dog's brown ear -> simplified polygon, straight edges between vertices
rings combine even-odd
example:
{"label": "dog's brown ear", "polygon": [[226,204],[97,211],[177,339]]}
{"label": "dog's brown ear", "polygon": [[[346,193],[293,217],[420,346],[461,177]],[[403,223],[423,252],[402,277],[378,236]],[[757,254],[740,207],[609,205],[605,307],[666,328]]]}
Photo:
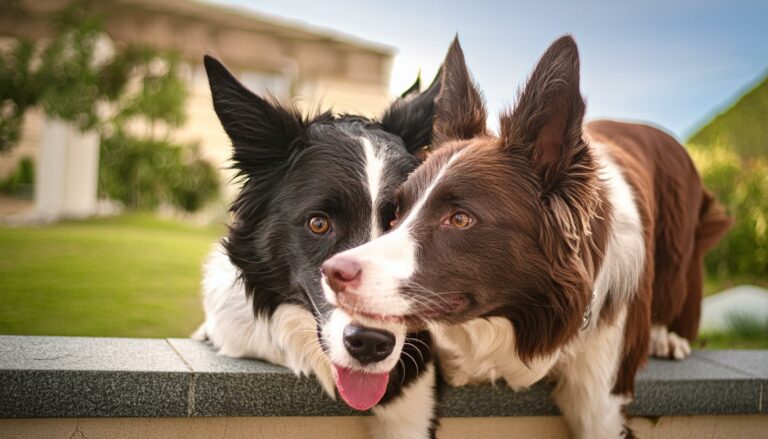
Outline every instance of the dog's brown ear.
{"label": "dog's brown ear", "polygon": [[579,60],[578,50],[575,42],[571,36],[563,36],[554,42],[543,55],[518,98],[517,103],[511,114],[502,115],[500,122],[501,136],[507,146],[516,149],[521,149],[526,152],[536,168],[545,179],[554,177],[558,170],[570,164],[574,149],[583,144],[581,127],[585,110],[585,102],[580,93]]}
{"label": "dog's brown ear", "polygon": [[582,136],[582,122],[585,110],[585,103],[579,89],[579,59],[576,44],[569,35],[554,42],[542,57],[523,90],[513,111],[501,117],[500,128],[502,141],[510,154],[521,157],[530,163],[540,182],[539,198],[543,205],[539,244],[550,265],[549,270],[550,286],[544,293],[552,301],[550,310],[560,312],[560,324],[548,324],[549,332],[536,333],[517,328],[520,332],[517,345],[518,354],[525,359],[547,354],[548,350],[561,345],[577,334],[591,294],[592,280],[589,263],[582,251],[588,244],[582,239],[589,235],[600,201],[597,182],[597,164]]}
{"label": "dog's brown ear", "polygon": [[441,88],[435,104],[436,109],[433,130],[433,146],[451,140],[470,139],[486,132],[486,120],[487,116],[482,97],[473,82],[465,63],[464,55],[457,36],[451,44],[442,67],[441,80]]}

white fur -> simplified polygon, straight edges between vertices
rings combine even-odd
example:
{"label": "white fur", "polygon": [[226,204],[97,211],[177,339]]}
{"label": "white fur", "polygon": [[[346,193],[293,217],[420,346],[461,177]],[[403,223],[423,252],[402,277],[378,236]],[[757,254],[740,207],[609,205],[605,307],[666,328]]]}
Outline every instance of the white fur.
{"label": "white fur", "polygon": [[209,340],[222,356],[239,357],[257,358],[287,367],[298,375],[315,375],[329,396],[335,399],[335,386],[331,364],[323,353],[317,337],[315,319],[309,311],[297,305],[285,304],[278,306],[271,317],[254,316],[251,304],[238,277],[238,269],[232,265],[221,246],[217,244],[204,267],[203,298],[206,320],[192,337]]}
{"label": "white fur", "polygon": [[441,369],[444,377],[449,384],[456,386],[475,384],[502,379],[512,388],[516,390],[528,387],[544,377],[557,359],[557,355],[535,358],[527,367],[515,354],[515,334],[510,320],[500,317],[492,317],[487,319],[475,319],[460,325],[450,325],[434,324],[430,328],[437,346]]}
{"label": "white fur", "polygon": [[576,439],[600,439],[619,438],[623,430],[623,416],[620,409],[630,400],[625,396],[611,394],[616,377],[623,347],[624,327],[626,311],[621,311],[614,322],[582,333],[562,351],[554,374],[558,380],[553,396],[569,425],[572,433]]}
{"label": "white fur", "polygon": [[[622,172],[610,156],[607,147],[599,143],[592,142],[590,145],[600,165],[599,176],[607,191],[607,197],[612,210],[610,236],[606,244],[601,268],[595,279],[594,286],[595,297],[591,304],[593,316],[598,316],[609,292],[618,303],[628,303],[635,293],[645,265],[646,250],[642,224],[632,189],[623,177]],[[595,325],[599,318],[593,318],[589,325]]]}
{"label": "white fur", "polygon": [[687,358],[691,353],[691,349],[688,341],[678,335],[674,332],[670,331],[663,325],[653,325],[651,329],[649,349],[649,354],[656,357],[665,358],[673,358],[679,360]]}
{"label": "white fur", "polygon": [[359,138],[365,152],[366,162],[365,166],[366,178],[371,200],[371,239],[383,234],[378,219],[376,206],[379,195],[384,166],[384,162],[378,157],[370,140],[364,136]]}
{"label": "white fur", "polygon": [[372,409],[375,416],[370,420],[372,437],[376,439],[429,439],[429,430],[436,402],[435,387],[435,372],[433,364],[428,364],[426,369],[415,382],[404,388],[401,396],[385,406],[377,406]]}

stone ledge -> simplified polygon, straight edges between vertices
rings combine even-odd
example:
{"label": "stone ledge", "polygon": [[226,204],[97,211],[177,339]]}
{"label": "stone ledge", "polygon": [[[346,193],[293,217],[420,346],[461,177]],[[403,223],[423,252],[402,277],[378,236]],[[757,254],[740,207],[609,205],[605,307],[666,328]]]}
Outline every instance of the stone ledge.
{"label": "stone ledge", "polygon": [[[217,356],[209,345],[186,339],[138,339],[16,336],[0,336],[0,418],[97,417],[314,416],[352,416],[362,414],[328,398],[314,379],[298,378],[284,368],[255,360],[235,359]],[[630,415],[651,417],[676,415],[753,414],[768,413],[768,351],[696,351],[692,357],[682,362],[652,360],[638,376],[635,401],[629,408]],[[445,417],[536,416],[558,415],[558,411],[549,396],[552,384],[541,383],[524,392],[514,392],[500,384],[445,389],[442,408]]]}

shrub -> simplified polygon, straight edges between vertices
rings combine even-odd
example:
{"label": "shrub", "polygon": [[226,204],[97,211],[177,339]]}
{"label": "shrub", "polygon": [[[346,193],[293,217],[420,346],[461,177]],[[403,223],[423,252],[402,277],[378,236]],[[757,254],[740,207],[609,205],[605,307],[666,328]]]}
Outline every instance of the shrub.
{"label": "shrub", "polygon": [[[219,184],[216,170],[202,159],[196,145],[178,145],[169,141],[170,132],[183,124],[186,118],[185,107],[189,91],[178,73],[180,59],[178,54],[130,44],[115,44],[111,55],[103,59],[95,53],[100,40],[109,41],[101,17],[93,15],[86,0],[74,0],[71,4],[51,15],[51,27],[55,31],[52,38],[36,42],[20,39],[8,48],[0,48],[0,153],[8,152],[19,143],[25,113],[32,108],[42,109],[46,114],[67,121],[77,128],[96,132],[101,138],[99,190],[101,194],[123,202],[130,209],[150,209],[165,203],[187,211],[196,211],[207,201],[219,195]],[[18,7],[10,12],[25,14]]]}
{"label": "shrub", "polygon": [[102,194],[121,202],[131,209],[153,209],[162,204],[170,204],[185,211],[196,211],[208,201],[218,196],[219,192],[218,174],[211,164],[201,158],[197,144],[185,145],[175,144],[165,139],[137,138],[120,131],[101,141],[101,163],[99,185]]}
{"label": "shrub", "polygon": [[768,157],[743,158],[724,145],[712,145],[707,147],[689,146],[688,150],[697,166],[706,186],[716,194],[735,221],[734,226],[725,237],[705,258],[706,267],[710,273],[720,276],[743,276],[764,278],[768,277]]}
{"label": "shrub", "polygon": [[35,172],[34,163],[32,159],[28,157],[23,157],[19,162],[17,168],[4,181],[0,182],[0,192],[18,196],[24,196],[31,197],[35,178]]}

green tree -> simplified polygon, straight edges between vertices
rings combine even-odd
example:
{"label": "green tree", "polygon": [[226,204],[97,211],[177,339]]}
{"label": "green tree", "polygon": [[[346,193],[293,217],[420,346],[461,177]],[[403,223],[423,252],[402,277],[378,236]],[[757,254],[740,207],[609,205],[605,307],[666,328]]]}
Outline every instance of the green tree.
{"label": "green tree", "polygon": [[[188,95],[185,84],[178,76],[179,57],[174,53],[129,44],[113,45],[112,50],[105,50],[103,42],[108,41],[101,18],[90,13],[86,2],[78,1],[51,16],[51,22],[55,32],[53,38],[44,43],[21,39],[11,48],[0,53],[0,153],[7,152],[18,144],[26,112],[32,108],[40,108],[48,115],[70,122],[82,130],[95,130],[102,139],[102,155],[99,180],[99,189],[102,194],[121,201],[130,208],[153,208],[162,203],[170,203],[184,210],[197,210],[208,200],[217,197],[219,184],[216,172],[209,163],[203,161],[195,144],[177,144],[170,140],[171,131],[185,123],[185,105]],[[1,3],[4,11],[18,10],[18,4],[6,0]],[[164,162],[155,161],[159,156],[166,157]],[[136,184],[140,181],[154,181],[150,184]]]}

